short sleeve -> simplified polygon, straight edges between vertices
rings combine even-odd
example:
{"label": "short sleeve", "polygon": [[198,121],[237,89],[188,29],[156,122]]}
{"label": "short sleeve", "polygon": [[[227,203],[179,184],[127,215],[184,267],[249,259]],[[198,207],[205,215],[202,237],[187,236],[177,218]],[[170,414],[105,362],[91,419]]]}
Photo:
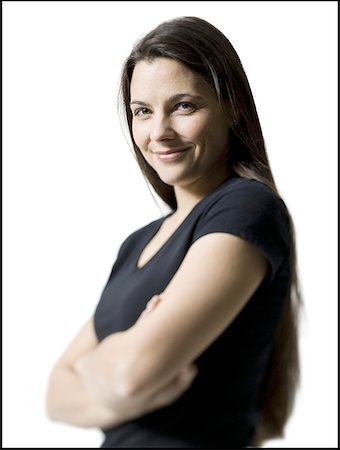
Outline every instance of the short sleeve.
{"label": "short sleeve", "polygon": [[283,200],[264,184],[254,180],[239,179],[237,183],[226,185],[225,189],[219,190],[216,196],[212,198],[198,221],[193,237],[193,242],[207,234],[218,232],[223,232],[235,235],[249,242],[258,248],[265,256],[269,262],[271,270],[270,281],[275,278],[283,265],[288,262],[291,239],[288,212]]}

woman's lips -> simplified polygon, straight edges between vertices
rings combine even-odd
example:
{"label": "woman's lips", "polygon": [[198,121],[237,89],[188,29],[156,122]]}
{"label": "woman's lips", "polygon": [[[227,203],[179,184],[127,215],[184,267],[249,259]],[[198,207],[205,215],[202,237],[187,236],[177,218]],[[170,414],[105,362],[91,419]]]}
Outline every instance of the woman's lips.
{"label": "woman's lips", "polygon": [[189,148],[185,148],[187,149],[171,150],[170,150],[162,152],[154,152],[159,159],[163,161],[173,161],[177,160],[181,158],[185,152],[189,150]]}

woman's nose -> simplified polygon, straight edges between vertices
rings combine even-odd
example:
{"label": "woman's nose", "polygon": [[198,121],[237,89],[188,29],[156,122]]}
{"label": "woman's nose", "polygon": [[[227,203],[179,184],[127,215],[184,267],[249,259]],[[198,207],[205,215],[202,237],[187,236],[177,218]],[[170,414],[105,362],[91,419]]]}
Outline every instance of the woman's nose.
{"label": "woman's nose", "polygon": [[164,115],[160,115],[158,116],[154,116],[151,120],[150,139],[153,141],[161,141],[167,139],[172,139],[175,134],[174,130],[171,124],[170,118],[169,118]]}

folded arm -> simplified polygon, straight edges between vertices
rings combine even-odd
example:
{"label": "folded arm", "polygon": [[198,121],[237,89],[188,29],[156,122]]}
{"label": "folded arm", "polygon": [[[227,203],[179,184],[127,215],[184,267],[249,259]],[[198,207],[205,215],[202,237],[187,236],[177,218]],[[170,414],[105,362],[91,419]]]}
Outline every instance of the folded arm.
{"label": "folded arm", "polygon": [[79,375],[74,369],[74,361],[84,356],[95,349],[97,345],[97,340],[94,332],[93,323],[93,319],[90,319],[82,328],[63,354],[54,367],[49,378],[46,399],[46,408],[48,416],[53,420],[66,422],[76,426],[89,427],[105,427],[115,422],[116,418],[112,410],[101,404],[95,401],[86,388]]}
{"label": "folded arm", "polygon": [[116,425],[172,403],[189,388],[196,373],[189,370],[191,364],[229,325],[245,305],[265,277],[269,265],[263,254],[251,244],[235,236],[223,233],[212,233],[197,240],[191,247],[175,275],[161,296],[162,300],[151,314],[145,314],[127,331],[112,334],[98,344],[94,331],[93,320],[88,323],[57,364],[51,375],[47,404],[50,417],[80,426],[91,426],[104,428]]}
{"label": "folded arm", "polygon": [[[196,374],[195,367],[191,365],[181,368],[174,378],[150,395],[127,396],[121,388],[121,369],[125,360],[123,356],[127,350],[127,332],[116,333],[111,336],[115,339],[107,339],[98,344],[94,329],[92,317],[80,331],[65,351],[51,372],[47,390],[46,403],[47,413],[50,419],[81,427],[91,427],[108,428],[125,422],[172,403],[184,393],[190,386]],[[160,299],[152,299],[149,303],[147,310],[142,313],[139,322],[145,319],[155,308]]]}

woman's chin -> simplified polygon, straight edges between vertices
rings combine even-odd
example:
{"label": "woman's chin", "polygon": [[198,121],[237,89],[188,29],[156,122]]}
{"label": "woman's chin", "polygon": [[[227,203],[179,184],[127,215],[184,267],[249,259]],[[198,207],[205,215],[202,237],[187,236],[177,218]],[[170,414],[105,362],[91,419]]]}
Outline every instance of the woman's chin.
{"label": "woman's chin", "polygon": [[163,182],[164,183],[168,185],[173,186],[185,184],[187,178],[186,177],[176,176],[171,176],[158,173],[158,174],[160,178]]}

